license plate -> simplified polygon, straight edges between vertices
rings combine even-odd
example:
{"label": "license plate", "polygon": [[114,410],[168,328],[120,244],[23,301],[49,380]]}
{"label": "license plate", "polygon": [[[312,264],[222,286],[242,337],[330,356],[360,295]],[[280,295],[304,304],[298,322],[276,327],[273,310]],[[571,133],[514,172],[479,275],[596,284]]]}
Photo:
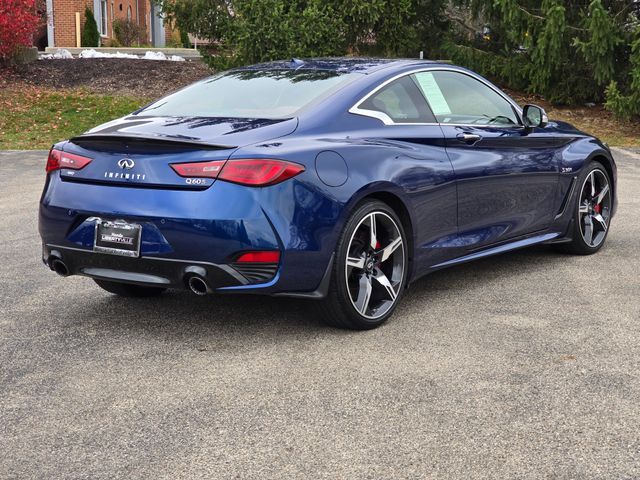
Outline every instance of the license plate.
{"label": "license plate", "polygon": [[95,230],[94,251],[103,253],[131,257],[138,257],[140,252],[141,232],[141,225],[128,223],[121,221],[97,220]]}

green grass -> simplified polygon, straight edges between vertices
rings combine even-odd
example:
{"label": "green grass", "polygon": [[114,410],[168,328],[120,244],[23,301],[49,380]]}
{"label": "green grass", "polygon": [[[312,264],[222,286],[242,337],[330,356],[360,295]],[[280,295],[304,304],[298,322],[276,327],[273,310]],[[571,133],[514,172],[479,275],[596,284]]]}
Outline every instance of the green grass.
{"label": "green grass", "polygon": [[147,102],[146,100],[122,96],[112,96],[92,94],[82,90],[47,90],[22,85],[18,88],[0,89],[0,150],[47,149],[56,142],[72,137],[100,124],[122,116],[135,110]]}
{"label": "green grass", "polygon": [[539,104],[545,108],[551,120],[559,120],[568,122],[584,132],[595,136],[612,146],[625,147],[640,147],[640,125],[636,122],[626,122],[615,118],[613,114],[600,105],[589,107],[582,105],[566,106],[560,107],[551,105],[537,97],[513,91],[509,91],[513,98],[521,105],[529,103]]}

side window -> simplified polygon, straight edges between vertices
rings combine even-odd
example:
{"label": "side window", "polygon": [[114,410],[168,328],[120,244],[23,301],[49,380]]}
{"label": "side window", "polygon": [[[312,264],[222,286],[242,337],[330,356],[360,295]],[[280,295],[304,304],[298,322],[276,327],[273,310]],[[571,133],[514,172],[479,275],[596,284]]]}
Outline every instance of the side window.
{"label": "side window", "polygon": [[439,123],[490,125],[519,125],[519,120],[510,103],[495,91],[476,79],[462,73],[447,71],[432,71],[416,73],[416,80],[428,102]]}
{"label": "side window", "polygon": [[359,105],[359,109],[375,111],[384,113],[393,120],[394,123],[433,123],[436,121],[430,111],[425,99],[412,76],[407,75],[387,85]]}

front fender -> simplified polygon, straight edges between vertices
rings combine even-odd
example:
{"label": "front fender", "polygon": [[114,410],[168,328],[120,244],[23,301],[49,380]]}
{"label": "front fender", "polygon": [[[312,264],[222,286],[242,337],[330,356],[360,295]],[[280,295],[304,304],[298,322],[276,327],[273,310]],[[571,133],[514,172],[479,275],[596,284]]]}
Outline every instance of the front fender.
{"label": "front fender", "polygon": [[595,160],[603,164],[609,175],[611,181],[613,205],[612,210],[612,215],[615,214],[617,207],[617,167],[614,159],[608,147],[594,137],[585,137],[574,142],[565,149],[560,160],[560,170],[561,184],[566,192],[570,187],[572,179],[576,178],[589,163]]}

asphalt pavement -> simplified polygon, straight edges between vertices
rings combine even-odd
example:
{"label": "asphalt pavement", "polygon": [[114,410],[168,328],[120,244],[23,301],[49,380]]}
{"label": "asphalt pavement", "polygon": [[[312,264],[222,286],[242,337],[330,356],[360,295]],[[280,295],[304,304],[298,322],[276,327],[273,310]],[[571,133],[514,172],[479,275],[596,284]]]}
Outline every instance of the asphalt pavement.
{"label": "asphalt pavement", "polygon": [[87,277],[60,278],[42,266],[37,225],[37,205],[44,179],[45,152],[0,152],[0,479],[218,478],[297,479],[305,478],[628,479],[640,477],[640,154],[615,150],[619,171],[619,209],[606,245],[596,256],[574,257],[541,246],[442,271],[414,283],[389,324],[370,332],[348,332],[328,328],[318,321],[314,302],[256,297],[197,297],[186,292],[171,292],[158,299],[122,299],[102,291]]}

